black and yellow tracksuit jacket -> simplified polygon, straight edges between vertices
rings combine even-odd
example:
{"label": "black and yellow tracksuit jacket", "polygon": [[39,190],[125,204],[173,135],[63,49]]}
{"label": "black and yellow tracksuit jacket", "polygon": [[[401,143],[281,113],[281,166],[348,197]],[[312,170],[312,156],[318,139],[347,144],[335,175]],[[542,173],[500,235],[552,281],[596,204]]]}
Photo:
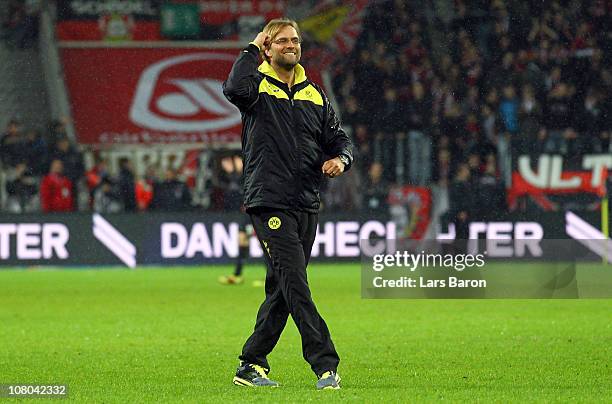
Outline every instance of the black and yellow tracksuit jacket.
{"label": "black and yellow tracksuit jacket", "polygon": [[242,146],[244,166],[244,204],[246,208],[265,207],[284,209],[296,209],[316,213],[320,205],[319,189],[323,178],[322,165],[326,157],[345,156],[349,162],[344,171],[349,169],[353,161],[352,142],[342,129],[339,121],[328,99],[320,87],[307,79],[304,69],[299,63],[295,68],[295,84],[291,89],[281,81],[269,63],[265,61],[258,67],[259,48],[252,43],[240,53],[223,87],[224,93],[228,100],[238,107],[242,114]]}

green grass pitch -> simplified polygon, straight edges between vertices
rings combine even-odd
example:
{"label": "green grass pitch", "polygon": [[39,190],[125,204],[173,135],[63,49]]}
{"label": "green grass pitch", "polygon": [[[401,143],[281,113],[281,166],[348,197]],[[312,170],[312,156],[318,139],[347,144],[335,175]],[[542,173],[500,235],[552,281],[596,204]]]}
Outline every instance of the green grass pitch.
{"label": "green grass pitch", "polygon": [[327,322],[341,358],[340,374],[344,377],[342,391],[315,391],[315,377],[302,357],[299,335],[291,320],[270,359],[273,379],[281,383],[280,389],[245,389],[230,384],[241,346],[252,329],[258,306],[264,298],[264,289],[251,286],[251,280],[263,279],[264,271],[259,267],[247,267],[245,285],[224,287],[216,282],[217,276],[231,272],[229,267],[120,270],[0,270],[0,383],[68,383],[70,400],[81,402],[302,402],[306,401],[399,402],[447,401],[456,402],[583,402],[612,401],[612,300],[363,300],[360,296],[359,265],[312,265],[308,272],[314,299]]}

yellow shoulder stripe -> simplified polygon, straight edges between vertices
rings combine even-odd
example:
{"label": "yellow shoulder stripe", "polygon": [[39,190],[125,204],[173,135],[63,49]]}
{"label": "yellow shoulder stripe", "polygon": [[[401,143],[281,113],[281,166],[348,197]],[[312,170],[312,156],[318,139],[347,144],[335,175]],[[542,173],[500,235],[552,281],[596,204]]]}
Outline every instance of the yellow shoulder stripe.
{"label": "yellow shoulder stripe", "polygon": [[259,93],[265,93],[280,99],[289,99],[288,95],[282,89],[275,85],[269,82],[265,78],[260,82],[259,89]]}
{"label": "yellow shoulder stripe", "polygon": [[316,88],[310,84],[309,85],[295,93],[294,100],[300,100],[313,102],[315,105],[323,106],[323,100],[322,95],[318,92]]}
{"label": "yellow shoulder stripe", "polygon": [[[257,68],[260,72],[273,78],[279,81],[282,81],[272,67],[267,61],[263,61],[263,63]],[[299,64],[297,64],[294,69],[295,73],[294,85],[306,81],[307,77],[306,76],[305,69]]]}

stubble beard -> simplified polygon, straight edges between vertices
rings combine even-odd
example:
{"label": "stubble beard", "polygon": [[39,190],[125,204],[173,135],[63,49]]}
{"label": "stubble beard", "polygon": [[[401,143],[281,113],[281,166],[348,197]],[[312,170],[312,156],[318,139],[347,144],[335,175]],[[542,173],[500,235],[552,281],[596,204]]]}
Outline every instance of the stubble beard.
{"label": "stubble beard", "polygon": [[299,63],[300,59],[300,54],[296,52],[296,55],[294,59],[288,60],[290,59],[283,54],[282,54],[276,59],[276,63],[277,65],[285,70],[289,71],[291,70]]}

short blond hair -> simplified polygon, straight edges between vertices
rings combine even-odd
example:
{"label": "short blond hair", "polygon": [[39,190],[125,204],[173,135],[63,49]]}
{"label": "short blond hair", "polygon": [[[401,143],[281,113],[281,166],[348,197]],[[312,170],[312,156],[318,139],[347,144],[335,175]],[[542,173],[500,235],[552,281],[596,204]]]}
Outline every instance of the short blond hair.
{"label": "short blond hair", "polygon": [[[271,41],[273,41],[282,29],[288,26],[293,27],[296,31],[301,42],[302,36],[297,21],[287,18],[278,18],[269,21],[263,29],[263,32],[269,36]],[[264,59],[269,62],[269,58],[265,54],[264,50],[262,48],[262,54]]]}

